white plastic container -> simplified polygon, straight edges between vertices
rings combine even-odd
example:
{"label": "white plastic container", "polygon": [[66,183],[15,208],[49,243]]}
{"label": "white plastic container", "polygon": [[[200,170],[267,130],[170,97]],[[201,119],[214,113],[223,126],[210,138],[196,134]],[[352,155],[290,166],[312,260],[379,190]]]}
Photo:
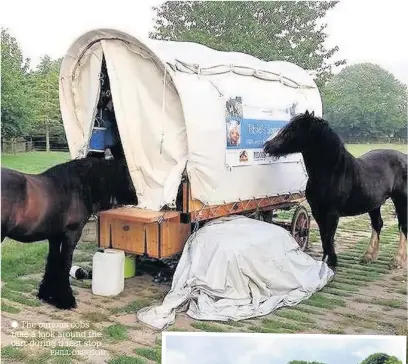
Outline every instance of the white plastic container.
{"label": "white plastic container", "polygon": [[105,296],[115,296],[122,292],[124,288],[124,271],[125,255],[123,251],[114,249],[106,249],[102,252],[96,252],[93,258],[92,283],[92,291],[94,295]]}

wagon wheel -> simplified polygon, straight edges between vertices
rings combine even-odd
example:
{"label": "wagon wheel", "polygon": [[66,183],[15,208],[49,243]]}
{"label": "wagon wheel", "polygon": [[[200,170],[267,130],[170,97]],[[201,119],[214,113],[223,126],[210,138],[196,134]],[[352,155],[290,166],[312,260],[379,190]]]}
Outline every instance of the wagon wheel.
{"label": "wagon wheel", "polygon": [[305,207],[299,206],[295,211],[292,219],[290,232],[300,247],[303,252],[308,248],[309,236],[310,222],[310,218],[307,211]]}

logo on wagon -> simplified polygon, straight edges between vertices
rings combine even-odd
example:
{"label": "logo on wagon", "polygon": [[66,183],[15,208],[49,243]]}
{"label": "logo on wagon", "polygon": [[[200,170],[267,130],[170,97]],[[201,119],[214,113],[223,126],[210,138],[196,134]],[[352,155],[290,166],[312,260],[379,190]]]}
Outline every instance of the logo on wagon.
{"label": "logo on wagon", "polygon": [[264,151],[254,151],[253,156],[254,161],[264,161],[268,160],[275,161],[279,159],[279,157],[271,157],[267,155]]}
{"label": "logo on wagon", "polygon": [[248,152],[245,150],[244,150],[240,152],[239,157],[240,162],[247,162],[248,160]]}

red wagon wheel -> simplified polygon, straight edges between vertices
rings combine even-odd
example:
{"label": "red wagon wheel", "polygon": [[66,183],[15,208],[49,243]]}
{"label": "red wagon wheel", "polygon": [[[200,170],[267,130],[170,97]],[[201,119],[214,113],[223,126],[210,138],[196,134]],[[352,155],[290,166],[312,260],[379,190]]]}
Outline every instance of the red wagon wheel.
{"label": "red wagon wheel", "polygon": [[310,218],[308,213],[305,207],[299,206],[295,211],[292,219],[291,228],[291,233],[295,240],[296,240],[302,251],[305,251],[308,247],[309,238],[310,222]]}

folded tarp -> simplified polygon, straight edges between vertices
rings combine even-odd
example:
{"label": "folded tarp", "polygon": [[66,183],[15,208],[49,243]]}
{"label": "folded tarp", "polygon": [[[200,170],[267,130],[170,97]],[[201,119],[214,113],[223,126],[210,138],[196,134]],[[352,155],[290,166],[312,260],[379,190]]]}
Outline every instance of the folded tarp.
{"label": "folded tarp", "polygon": [[335,274],[323,261],[317,261],[300,250],[299,246],[288,231],[279,226],[241,216],[233,216],[214,220],[208,223],[191,236],[187,242],[173,278],[172,287],[161,306],[144,308],[137,312],[138,320],[156,329],[164,329],[175,322],[175,313],[184,311],[192,318],[202,320],[236,321],[269,314],[280,307],[296,305],[324,287]]}

